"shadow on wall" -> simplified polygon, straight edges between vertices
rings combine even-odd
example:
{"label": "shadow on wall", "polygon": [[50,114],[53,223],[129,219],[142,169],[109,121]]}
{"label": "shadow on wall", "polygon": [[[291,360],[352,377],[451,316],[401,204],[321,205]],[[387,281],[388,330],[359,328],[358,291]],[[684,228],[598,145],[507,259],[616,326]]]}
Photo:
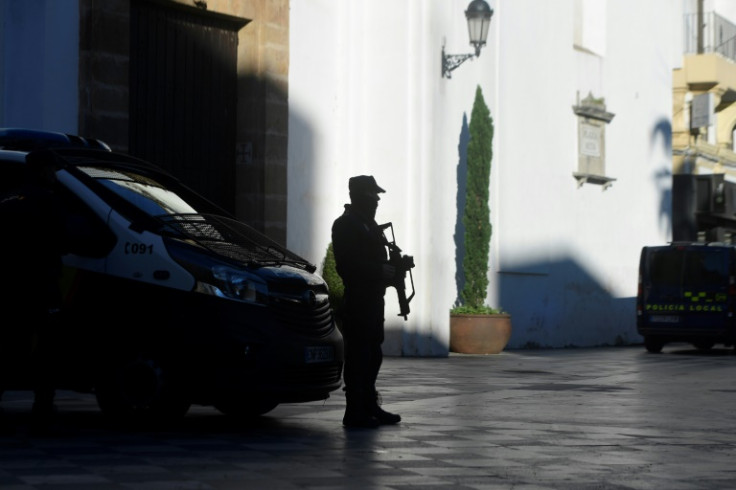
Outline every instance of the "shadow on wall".
{"label": "shadow on wall", "polygon": [[[519,264],[498,273],[499,306],[513,316],[513,332],[507,348],[552,348],[639,344],[643,340],[636,330],[635,297],[615,297],[578,263],[572,258],[564,258],[555,262]],[[455,245],[456,287],[459,295],[465,279],[463,274],[464,232],[461,213],[464,208],[467,183],[467,148],[469,137],[467,115],[464,114],[459,137],[457,175],[457,212],[454,239]],[[652,179],[660,195],[658,212],[660,225],[667,234],[672,232],[672,173],[669,166],[652,173]],[[650,138],[652,150],[661,144],[666,155],[671,154],[672,134],[670,121],[663,118],[654,125]]]}
{"label": "shadow on wall", "polygon": [[[289,107],[288,147],[297,149],[288,155],[287,173],[288,191],[287,196],[291,203],[287,202],[288,215],[292,223],[299,223],[298,228],[289,230],[287,242],[291,250],[314,262],[319,266],[325,258],[327,247],[321,244],[331,242],[331,224],[342,212],[342,205],[337,206],[327,223],[319,223],[314,211],[315,205],[310,196],[331,192],[347,195],[347,180],[344,184],[344,189],[334,190],[325,188],[318,177],[323,170],[317,161],[316,156],[314,131],[306,118],[293,105]],[[324,236],[316,236],[315,230],[326,230]]]}
{"label": "shadow on wall", "polygon": [[465,278],[463,263],[465,251],[465,228],[463,224],[463,211],[465,207],[467,183],[467,149],[470,137],[467,114],[464,112],[460,132],[458,146],[458,162],[456,176],[457,184],[456,207],[456,220],[454,237],[455,249],[455,278],[457,295],[455,301],[455,305],[459,305],[461,301],[460,294],[464,286]]}
{"label": "shadow on wall", "polygon": [[578,263],[573,258],[565,258],[553,262],[517,264],[498,273],[499,289],[499,304],[513,316],[513,332],[507,349],[580,347],[633,345],[643,342],[636,329],[635,297],[615,297]]}
{"label": "shadow on wall", "polygon": [[[498,274],[499,305],[511,314],[513,319],[513,332],[507,349],[532,348],[590,347],[595,346],[640,344],[643,340],[636,330],[635,297],[616,297],[580,264],[573,257],[564,257],[556,261],[523,263],[504,268]],[[661,230],[667,233],[672,232],[672,172],[670,163],[653,162],[657,168],[650,176],[659,193],[658,217]],[[651,149],[656,150],[659,144],[664,155],[670,155],[672,146],[672,132],[670,120],[663,118],[654,125],[650,137]]]}
{"label": "shadow on wall", "polygon": [[408,334],[415,337],[407,340],[407,333],[404,330],[404,319],[396,320],[392,317],[392,311],[386,311],[385,338],[382,347],[384,356],[409,357],[448,357],[448,345],[429,333],[425,335],[417,333]]}
{"label": "shadow on wall", "polygon": [[[671,237],[672,231],[672,162],[670,161],[664,168],[653,172],[652,177],[654,183],[660,194],[659,214],[660,224],[667,235]],[[653,150],[657,146],[660,139],[664,154],[667,155],[672,155],[672,130],[670,120],[662,118],[653,127],[650,140]]]}

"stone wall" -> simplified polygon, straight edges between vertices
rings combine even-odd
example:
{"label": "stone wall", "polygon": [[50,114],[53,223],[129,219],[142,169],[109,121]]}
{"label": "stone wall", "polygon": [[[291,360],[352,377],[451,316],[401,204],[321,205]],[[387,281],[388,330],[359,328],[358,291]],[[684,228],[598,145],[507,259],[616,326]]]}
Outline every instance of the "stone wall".
{"label": "stone wall", "polygon": [[[286,229],[288,114],[289,28],[289,0],[210,0],[204,1],[184,0],[141,0],[161,3],[174,2],[190,6],[206,6],[208,11],[244,18],[250,21],[239,31],[237,112],[236,207],[237,217],[261,230],[280,243],[286,243]],[[130,0],[80,0],[79,133],[108,141],[114,150],[128,151],[129,89]]]}

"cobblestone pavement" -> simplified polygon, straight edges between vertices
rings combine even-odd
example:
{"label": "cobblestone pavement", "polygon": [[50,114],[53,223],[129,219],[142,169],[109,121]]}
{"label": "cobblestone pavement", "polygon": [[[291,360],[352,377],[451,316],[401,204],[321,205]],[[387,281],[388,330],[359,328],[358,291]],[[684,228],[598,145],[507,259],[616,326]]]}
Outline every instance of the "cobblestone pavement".
{"label": "cobblestone pavement", "polygon": [[730,348],[699,352],[684,344],[666,346],[662,354],[647,354],[642,347],[524,351],[508,351],[496,356],[452,355],[446,358],[386,358],[379,382],[386,409],[402,414],[401,425],[376,429],[346,430],[341,425],[345,397],[340,391],[324,402],[282,405],[254,422],[236,423],[210,408],[194,407],[178,425],[166,429],[127,431],[106,425],[91,396],[60,392],[58,420],[68,435],[41,438],[28,433],[29,392],[9,392],[2,404],[16,432],[0,437],[0,488],[6,490],[167,489],[332,489],[355,488],[388,489],[628,489],[707,490],[736,488],[736,428],[734,424],[736,357]]}

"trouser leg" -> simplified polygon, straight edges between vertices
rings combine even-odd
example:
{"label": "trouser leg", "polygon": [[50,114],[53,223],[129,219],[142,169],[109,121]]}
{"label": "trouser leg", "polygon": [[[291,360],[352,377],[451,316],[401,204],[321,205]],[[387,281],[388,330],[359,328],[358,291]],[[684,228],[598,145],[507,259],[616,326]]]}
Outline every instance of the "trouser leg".
{"label": "trouser leg", "polygon": [[44,315],[45,323],[38,329],[35,342],[36,342],[32,360],[32,370],[34,397],[33,411],[38,415],[47,416],[52,414],[54,410],[55,386],[55,371],[58,367],[54,359],[54,352],[55,352],[53,335],[55,326],[52,322],[52,318],[48,315]]}
{"label": "trouser leg", "polygon": [[377,379],[383,360],[382,348],[379,342],[371,347],[370,362],[370,381],[369,394],[366,400],[367,409],[373,417],[377,419],[380,424],[387,425],[391,425],[400,422],[401,418],[399,415],[388,412],[382,409],[380,405],[379,395],[376,386]]}
{"label": "trouser leg", "polygon": [[369,359],[368,360],[368,371],[367,375],[368,377],[367,383],[371,390],[375,392],[375,387],[382,363],[383,359],[383,355],[381,345],[378,343],[370,343],[367,347]]}
{"label": "trouser leg", "polygon": [[375,363],[370,345],[360,339],[348,337],[345,339],[345,355],[344,378],[346,401],[346,409],[342,424],[348,427],[376,427],[379,423],[372,415],[369,404],[372,394],[372,383],[374,378]]}
{"label": "trouser leg", "polygon": [[355,339],[345,338],[345,355],[344,378],[345,388],[346,392],[355,391],[365,391],[370,392],[374,390],[375,385],[382,362],[383,357],[380,345],[359,339]]}

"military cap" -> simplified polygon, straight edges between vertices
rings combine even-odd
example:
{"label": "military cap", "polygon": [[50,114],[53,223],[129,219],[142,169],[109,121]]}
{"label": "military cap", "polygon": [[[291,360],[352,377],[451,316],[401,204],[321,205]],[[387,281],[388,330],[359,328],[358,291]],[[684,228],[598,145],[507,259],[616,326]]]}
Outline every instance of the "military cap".
{"label": "military cap", "polygon": [[358,194],[372,195],[376,195],[379,193],[385,193],[386,191],[377,184],[373,176],[363,175],[356,176],[349,179],[349,190],[351,194],[360,195]]}

